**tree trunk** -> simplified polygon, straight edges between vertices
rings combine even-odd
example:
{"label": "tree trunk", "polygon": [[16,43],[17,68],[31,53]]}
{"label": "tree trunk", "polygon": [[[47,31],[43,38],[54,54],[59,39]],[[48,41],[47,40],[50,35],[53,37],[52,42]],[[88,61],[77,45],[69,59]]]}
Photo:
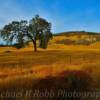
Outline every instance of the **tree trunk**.
{"label": "tree trunk", "polygon": [[34,40],[33,37],[29,34],[26,35],[32,40],[34,47],[34,52],[38,51],[37,50],[36,40],[36,36]]}
{"label": "tree trunk", "polygon": [[34,52],[38,51],[37,50],[37,48],[36,41],[33,41],[34,48]]}

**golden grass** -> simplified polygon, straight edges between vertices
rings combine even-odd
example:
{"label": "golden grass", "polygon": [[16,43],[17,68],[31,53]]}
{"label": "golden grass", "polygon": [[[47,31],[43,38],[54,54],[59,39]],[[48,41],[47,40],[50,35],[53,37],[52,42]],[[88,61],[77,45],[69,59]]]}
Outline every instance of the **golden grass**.
{"label": "golden grass", "polygon": [[[45,50],[43,50],[38,48],[38,52],[34,52],[33,49],[32,45],[29,47],[18,50],[14,48],[8,47],[6,47],[0,48],[0,88],[6,89],[7,88],[30,88],[31,90],[31,86],[39,80],[37,79],[40,79],[51,76],[56,76],[61,73],[65,71],[71,70],[71,71],[75,70],[77,71],[81,70],[90,73],[92,77],[97,83],[97,84],[99,88],[100,78],[100,42],[98,42],[88,46],[78,45],[72,45],[56,44],[56,41],[68,38],[68,37],[63,36],[62,37],[57,36],[59,37],[54,37],[53,40],[51,40],[47,49]],[[74,36],[75,37],[69,37],[70,38],[74,40],[78,38]],[[9,50],[12,52],[7,53],[4,51]]]}

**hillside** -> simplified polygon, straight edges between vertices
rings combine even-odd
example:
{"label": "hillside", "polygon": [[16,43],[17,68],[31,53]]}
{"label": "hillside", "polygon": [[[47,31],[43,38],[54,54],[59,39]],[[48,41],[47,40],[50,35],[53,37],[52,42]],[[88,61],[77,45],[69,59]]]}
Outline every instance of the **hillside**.
{"label": "hillside", "polygon": [[[55,91],[55,89],[63,88],[67,90],[71,89],[69,88],[73,89],[73,87],[79,91],[82,87],[82,91],[87,89],[86,87],[93,85],[92,87],[95,91],[97,88],[99,92],[100,90],[100,42],[100,38],[98,38],[99,34],[93,35],[88,34],[83,34],[83,32],[81,36],[75,33],[72,35],[74,33],[66,34],[61,33],[59,34],[54,35],[53,39],[49,41],[48,48],[46,49],[42,49],[38,48],[38,52],[34,52],[33,49],[34,49],[32,43],[30,42],[29,46],[26,47],[19,50],[13,47],[0,47],[0,90],[3,92],[7,91],[5,90],[17,92],[19,91],[16,89],[23,89],[24,91],[38,89],[46,89]],[[46,99],[42,98],[44,99],[37,98],[39,99],[33,99],[25,98],[21,97],[23,98],[14,98],[14,100],[18,99],[19,100],[64,100],[62,99],[54,99]],[[77,100],[75,99],[70,99],[73,100]],[[73,85],[74,81],[75,85]],[[1,97],[0,100],[2,100]],[[7,99],[4,100],[8,100],[8,98]]]}
{"label": "hillside", "polygon": [[[84,50],[85,48],[89,49],[87,48],[92,49],[100,49],[100,34],[98,33],[93,32],[77,31],[73,31],[69,32],[64,32],[53,34],[53,39],[51,39],[48,45],[47,51],[49,49],[53,50],[51,49],[57,50],[55,49],[60,49],[65,50],[63,49],[68,49],[68,48],[72,50],[72,48],[82,49]],[[25,48],[20,49],[23,50],[23,49],[26,50],[26,49],[31,50],[29,49],[33,50],[33,46],[31,42],[29,43],[30,45]],[[13,48],[11,46],[3,45],[0,46],[1,48],[0,52],[1,50],[2,52],[3,48],[8,48],[7,51],[9,48]],[[40,50],[44,51],[43,50],[39,48],[39,50]],[[37,42],[37,47],[38,45],[38,40]],[[14,50],[16,50],[15,47]]]}
{"label": "hillside", "polygon": [[60,36],[64,35],[65,36],[70,35],[68,36],[75,35],[100,35],[100,33],[92,32],[80,31],[71,31],[67,32],[55,33],[54,36]]}

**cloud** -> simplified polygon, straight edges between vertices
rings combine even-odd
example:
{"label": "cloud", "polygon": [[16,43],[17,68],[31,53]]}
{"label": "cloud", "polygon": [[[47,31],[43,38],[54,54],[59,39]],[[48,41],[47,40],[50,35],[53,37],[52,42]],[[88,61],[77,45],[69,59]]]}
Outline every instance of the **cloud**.
{"label": "cloud", "polygon": [[[55,19],[52,14],[53,14],[49,8],[47,6],[46,2],[44,2],[41,0],[30,0],[29,2],[26,0],[2,0],[4,1],[0,1],[0,14],[1,12],[0,17],[0,28],[1,28],[6,24],[12,21],[13,20],[18,20],[25,19],[29,20],[36,14],[38,14],[42,17],[46,19],[51,22],[54,27],[55,25]],[[51,5],[48,5],[52,7],[53,5],[52,3]],[[55,11],[55,9],[54,9],[53,8],[52,11],[54,10],[54,13]],[[47,8],[49,9],[46,9]]]}
{"label": "cloud", "polygon": [[[90,0],[87,2],[86,0],[82,0],[82,2],[79,0],[77,2],[74,0],[40,0],[0,0],[0,28],[1,28],[6,24],[12,21],[13,20],[19,20],[23,19],[30,20],[35,14],[39,14],[42,17],[46,19],[52,23],[52,31],[55,32],[67,31],[74,30],[80,30],[84,29],[91,30],[96,30],[98,29],[94,26],[100,26],[99,23],[99,19],[100,15],[98,9],[95,7],[98,5],[94,6],[93,5],[93,0]],[[90,25],[93,24],[92,26]],[[91,1],[91,3],[89,2]]]}
{"label": "cloud", "polygon": [[24,11],[20,8],[16,2],[16,0],[3,0],[1,1],[0,2],[0,27],[1,27],[5,24],[6,24],[11,21],[14,20],[19,20],[23,18],[25,18]]}

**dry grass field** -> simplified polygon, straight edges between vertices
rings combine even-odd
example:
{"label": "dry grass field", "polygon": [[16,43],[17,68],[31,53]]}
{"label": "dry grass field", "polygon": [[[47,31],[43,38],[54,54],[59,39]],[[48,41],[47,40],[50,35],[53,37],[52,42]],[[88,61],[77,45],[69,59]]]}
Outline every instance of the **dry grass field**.
{"label": "dry grass field", "polygon": [[[87,78],[88,76],[85,77],[84,74],[85,73],[89,75],[93,81],[93,87],[97,88],[96,89],[96,90],[100,90],[100,42],[96,42],[90,45],[72,45],[74,44],[68,45],[56,42],[65,39],[70,39],[68,38],[75,40],[78,38],[74,36],[72,37],[60,36],[56,36],[51,40],[47,49],[45,50],[39,49],[38,47],[38,52],[34,52],[32,46],[28,47],[18,50],[14,48],[8,47],[0,47],[0,90],[3,91],[10,90],[25,89],[31,89],[35,87],[37,88],[39,85],[44,84],[44,86],[49,82],[49,84],[53,82],[46,81],[39,81],[42,79],[53,80],[49,77],[60,77],[59,75],[64,72],[65,73],[69,73],[78,72],[78,77],[80,77],[80,79],[84,77],[85,78]],[[21,100],[23,99],[8,99],[11,100]],[[32,99],[26,99],[28,98],[22,100],[34,100]],[[63,81],[61,80],[55,80],[58,82]],[[83,74],[83,76],[81,77],[81,71]],[[4,100],[6,99],[1,98],[0,100]],[[59,100],[66,100],[64,99],[56,99]],[[41,99],[42,100],[49,100],[47,99]],[[51,100],[57,100],[55,99],[49,99]],[[69,99],[72,100],[77,100],[75,99]],[[11,52],[6,52],[8,50]],[[88,81],[91,83],[92,83],[92,81]],[[40,100],[40,99],[35,99],[35,100]],[[65,76],[67,75],[65,74],[64,74]],[[36,84],[37,82],[37,86]]]}

